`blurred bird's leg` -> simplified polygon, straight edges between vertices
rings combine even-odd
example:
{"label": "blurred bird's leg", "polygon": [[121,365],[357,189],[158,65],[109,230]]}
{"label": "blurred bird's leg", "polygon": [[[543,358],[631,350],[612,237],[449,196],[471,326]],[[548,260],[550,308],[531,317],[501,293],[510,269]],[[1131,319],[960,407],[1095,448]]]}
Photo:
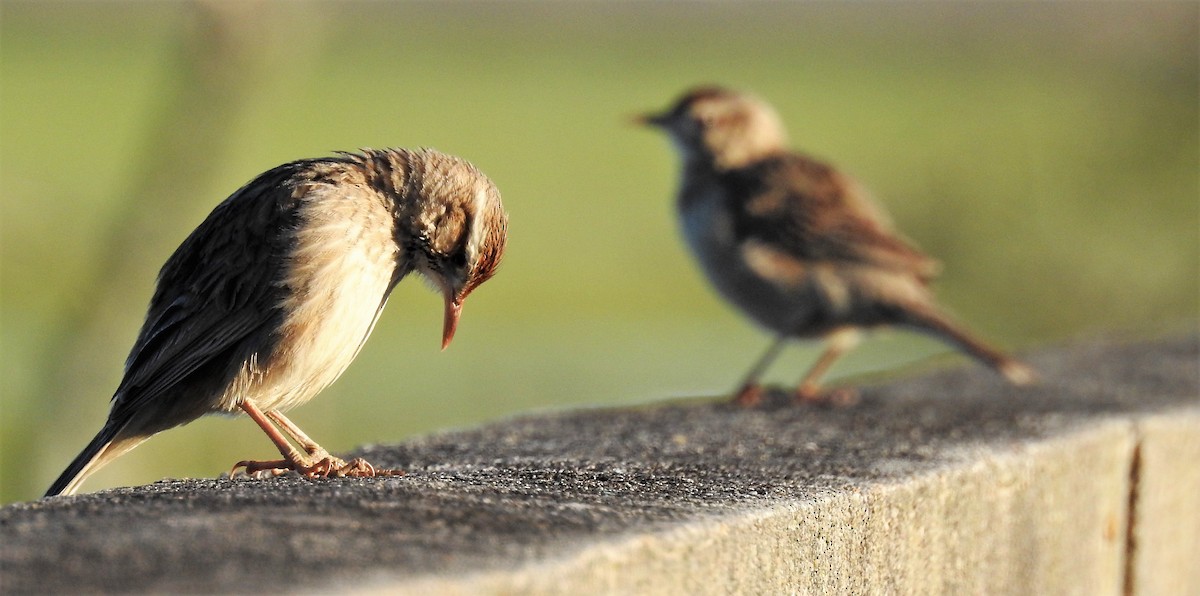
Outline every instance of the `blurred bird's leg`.
{"label": "blurred bird's leg", "polygon": [[761,399],[761,388],[758,384],[758,380],[770,364],[776,359],[786,340],[785,336],[780,335],[770,344],[767,350],[755,363],[745,377],[734,397],[733,403],[741,407],[754,407]]}
{"label": "blurred bird's leg", "polygon": [[858,344],[861,338],[861,332],[855,327],[844,327],[834,331],[827,336],[827,348],[805,375],[799,384],[795,396],[796,400],[802,402],[826,402],[842,404],[852,403],[857,397],[853,389],[841,389],[831,392],[823,391],[820,387],[821,380],[835,361]]}

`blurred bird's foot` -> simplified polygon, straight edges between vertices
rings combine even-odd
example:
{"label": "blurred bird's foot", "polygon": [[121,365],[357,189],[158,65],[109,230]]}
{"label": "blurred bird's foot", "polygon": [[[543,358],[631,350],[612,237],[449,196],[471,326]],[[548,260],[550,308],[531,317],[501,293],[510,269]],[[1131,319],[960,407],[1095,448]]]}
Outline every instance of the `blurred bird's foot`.
{"label": "blurred bird's foot", "polygon": [[796,404],[804,404],[821,405],[835,407],[849,407],[858,404],[862,397],[857,389],[846,387],[826,390],[815,386],[802,385],[796,390],[794,398]]}
{"label": "blurred bird's foot", "polygon": [[751,408],[757,406],[762,400],[763,388],[756,383],[747,383],[740,388],[732,400],[735,405],[742,408]]}

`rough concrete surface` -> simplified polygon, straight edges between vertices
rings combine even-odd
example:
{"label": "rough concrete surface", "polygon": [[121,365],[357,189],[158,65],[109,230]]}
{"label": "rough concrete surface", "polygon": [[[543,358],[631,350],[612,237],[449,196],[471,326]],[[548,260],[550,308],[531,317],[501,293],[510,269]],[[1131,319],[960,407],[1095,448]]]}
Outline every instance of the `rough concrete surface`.
{"label": "rough concrete surface", "polygon": [[299,478],[169,480],[145,486],[11,505],[0,510],[0,592],[322,592],[350,590],[362,593],[645,593],[1200,594],[1200,379],[1200,335],[1192,335],[1141,343],[1097,341],[1030,355],[1044,380],[1034,389],[1009,388],[983,369],[967,367],[864,389],[862,403],[850,408],[792,407],[774,394],[764,407],[746,411],[709,400],[535,415],[396,445],[367,447],[359,451],[376,464],[408,470],[402,478],[306,480]]}

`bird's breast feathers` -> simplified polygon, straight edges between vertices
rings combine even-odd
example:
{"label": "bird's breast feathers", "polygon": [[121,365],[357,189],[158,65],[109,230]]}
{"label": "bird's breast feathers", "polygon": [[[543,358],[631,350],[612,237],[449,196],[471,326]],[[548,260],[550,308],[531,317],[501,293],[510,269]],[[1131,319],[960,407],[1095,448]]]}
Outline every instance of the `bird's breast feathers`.
{"label": "bird's breast feathers", "polygon": [[233,410],[242,397],[252,399],[263,410],[283,410],[302,404],[336,380],[352,362],[371,332],[394,283],[399,262],[403,257],[394,238],[394,219],[386,206],[373,198],[320,184],[300,189],[299,222],[291,234],[283,275],[277,282],[289,289],[280,307],[285,315],[269,362],[248,362],[222,399],[222,409]]}
{"label": "bird's breast feathers", "polygon": [[810,316],[813,301],[804,298],[811,292],[808,273],[804,264],[753,239],[737,237],[733,214],[728,211],[726,198],[714,189],[709,196],[701,196],[693,190],[687,201],[680,201],[680,214],[683,234],[701,269],[718,292],[768,329],[785,330],[792,327],[795,319]]}

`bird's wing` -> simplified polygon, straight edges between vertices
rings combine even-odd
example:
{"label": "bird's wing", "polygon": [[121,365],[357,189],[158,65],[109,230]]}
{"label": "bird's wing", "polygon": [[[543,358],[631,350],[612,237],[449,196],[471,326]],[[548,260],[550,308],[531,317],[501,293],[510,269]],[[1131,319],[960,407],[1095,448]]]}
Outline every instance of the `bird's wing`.
{"label": "bird's wing", "polygon": [[145,321],[127,361],[125,375],[114,397],[113,417],[132,414],[142,405],[159,400],[200,371],[215,392],[225,385],[253,352],[270,348],[270,332],[278,321],[282,288],[279,282],[288,230],[294,226],[295,210],[292,188],[284,183],[295,169],[291,163],[263,174],[221,203],[164,264]]}
{"label": "bird's wing", "polygon": [[854,180],[813,159],[793,154],[775,157],[729,173],[726,183],[742,187],[726,195],[746,198],[739,204],[731,206],[742,235],[767,243],[785,253],[804,260],[857,263],[890,270],[908,272],[927,282],[937,273],[938,263],[907,242],[893,230],[886,216]]}

